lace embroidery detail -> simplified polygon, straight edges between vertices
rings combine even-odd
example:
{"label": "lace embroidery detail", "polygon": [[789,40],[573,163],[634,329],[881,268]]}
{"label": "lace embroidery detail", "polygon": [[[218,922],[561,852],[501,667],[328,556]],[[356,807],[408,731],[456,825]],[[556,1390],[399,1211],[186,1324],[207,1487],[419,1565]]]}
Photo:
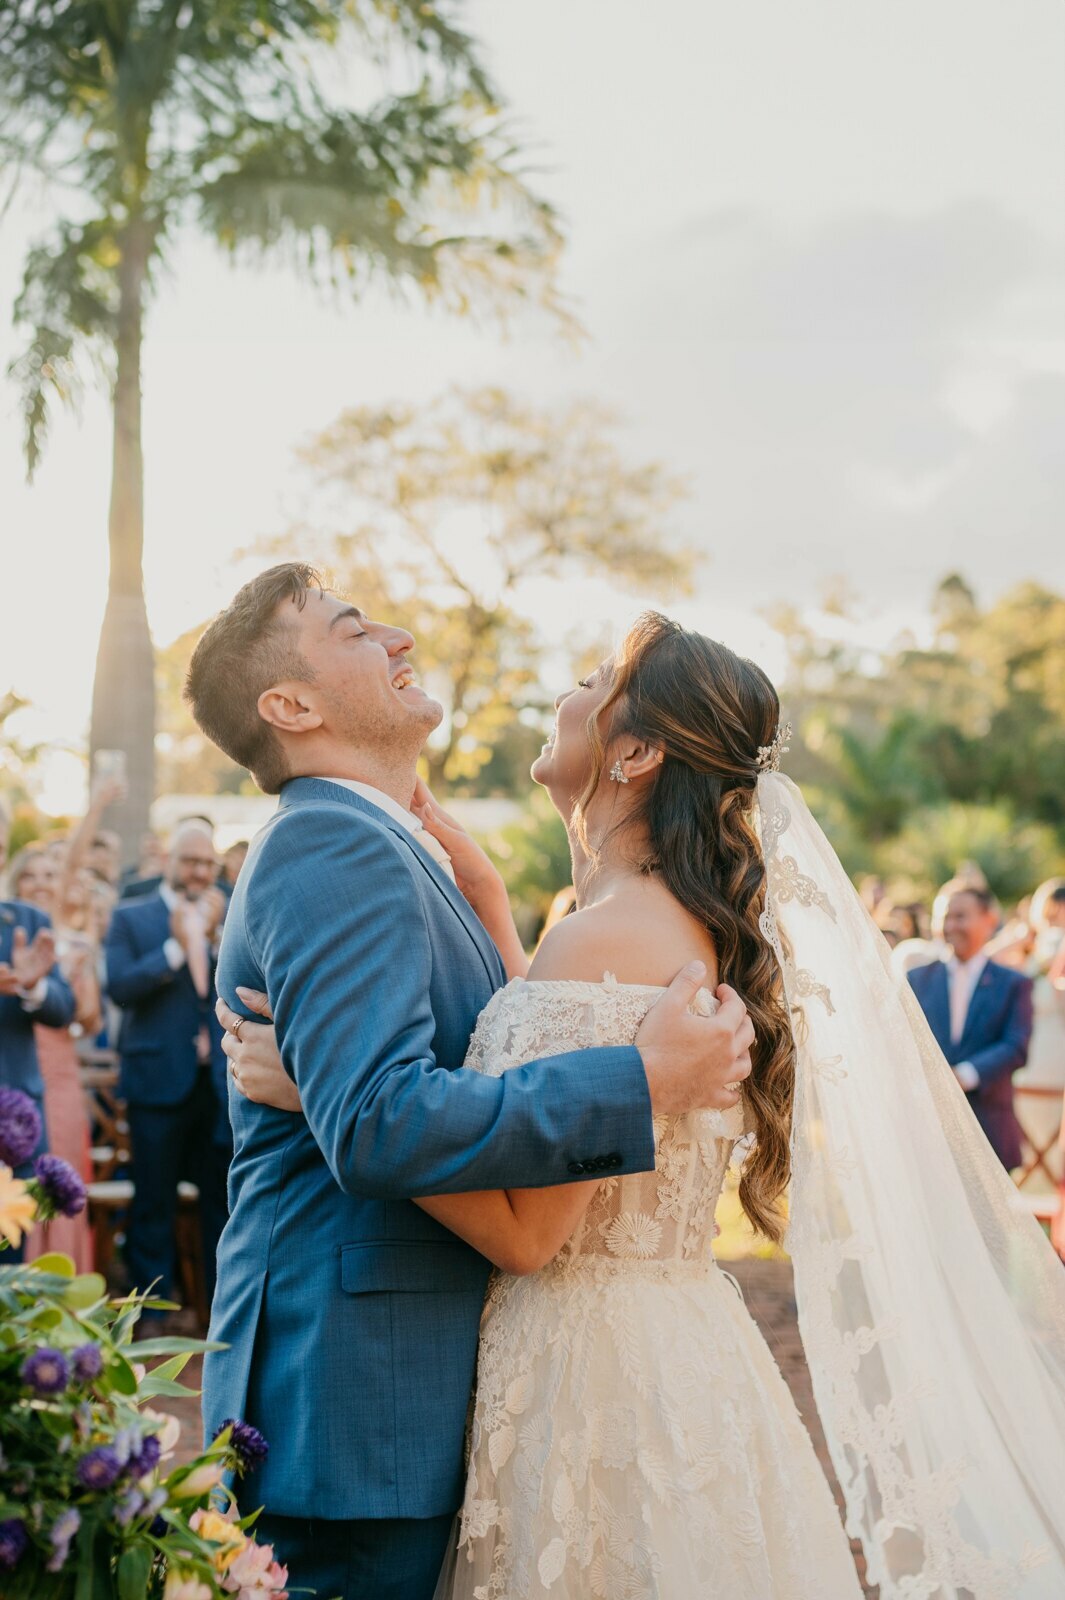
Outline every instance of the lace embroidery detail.
{"label": "lace embroidery detail", "polygon": [[805,969],[792,969],[796,993],[800,999],[815,998],[822,1002],[830,1015],[834,1014],[835,1010],[828,987],[818,982],[811,972]]}
{"label": "lace embroidery detail", "polygon": [[767,876],[770,895],[775,903],[784,904],[794,899],[805,907],[818,906],[835,922],[837,913],[827,894],[821,891],[812,878],[800,872],[795,858],[791,856],[778,857],[775,853],[767,865]]}
{"label": "lace embroidery detail", "polygon": [[[784,1382],[736,1292],[712,1257],[713,1218],[731,1152],[745,1130],[741,1105],[729,1111],[655,1118],[656,1171],[601,1181],[582,1223],[554,1262],[528,1278],[493,1277],[483,1318],[466,1493],[451,1600],[670,1600],[679,1595],[728,1594],[736,1600],[808,1600],[815,1593],[860,1600],[860,1591],[837,1512]],[[516,982],[497,995],[479,1022],[467,1062],[494,1076],[531,1058],[587,1046],[630,1042],[659,991],[607,984]]]}
{"label": "lace embroidery detail", "polygon": [[[793,960],[792,950],[804,948],[804,913],[821,905],[817,883],[792,857],[779,857],[780,841],[793,819],[780,797],[787,789],[774,781],[759,785],[760,828],[767,869],[767,902],[761,926],[778,959],[793,1012],[799,1061],[793,1129],[793,1199],[787,1243],[795,1262],[802,1337],[848,1510],[847,1531],[864,1542],[869,1580],[900,1600],[937,1600],[946,1593],[978,1596],[980,1600],[1011,1600],[1021,1592],[1021,1576],[1053,1560],[1052,1548],[1029,1539],[1011,1549],[990,1546],[973,1514],[972,1484],[982,1471],[976,1460],[913,1451],[912,1441],[928,1438],[927,1416],[945,1402],[938,1383],[923,1377],[914,1356],[912,1324],[900,1315],[872,1317],[865,1288],[879,1258],[880,1241],[870,1228],[834,1238],[829,1230],[864,1212],[859,1168],[841,1126],[832,1127],[832,1091],[848,1079],[843,1052],[831,1050],[841,1023],[807,1018],[797,1001],[817,998],[829,1019],[837,1017],[829,987]],[[820,960],[837,954],[836,971],[846,956],[811,931]],[[908,1334],[906,1378],[891,1344]],[[848,910],[841,899],[831,912],[837,927],[848,921]],[[925,1069],[930,1076],[941,1069],[925,1051]],[[795,922],[781,914],[784,905],[795,905]],[[1009,1544],[1000,1523],[996,1543]],[[929,1365],[941,1375],[944,1368],[932,1356]],[[903,1008],[914,1006],[904,985]],[[812,847],[807,860],[824,861]]]}

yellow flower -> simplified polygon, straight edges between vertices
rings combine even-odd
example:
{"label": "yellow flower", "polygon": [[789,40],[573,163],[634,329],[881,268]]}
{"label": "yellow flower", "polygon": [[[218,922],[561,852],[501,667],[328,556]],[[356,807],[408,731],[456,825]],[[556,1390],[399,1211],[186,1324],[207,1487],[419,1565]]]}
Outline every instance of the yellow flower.
{"label": "yellow flower", "polygon": [[214,1567],[219,1574],[224,1574],[237,1556],[247,1544],[247,1536],[226,1517],[217,1511],[208,1509],[197,1511],[190,1519],[190,1526],[202,1539],[222,1546],[213,1557]]}
{"label": "yellow flower", "polygon": [[36,1217],[36,1202],[28,1192],[25,1181],[14,1177],[9,1167],[0,1162],[0,1234],[16,1249],[21,1243],[24,1234],[28,1232]]}
{"label": "yellow flower", "polygon": [[212,1592],[208,1585],[201,1582],[194,1576],[187,1576],[179,1570],[172,1569],[168,1572],[164,1589],[164,1600],[212,1600]]}
{"label": "yellow flower", "polygon": [[181,1481],[171,1488],[172,1495],[176,1498],[197,1498],[209,1493],[221,1483],[225,1472],[224,1463],[220,1460],[204,1461],[197,1466]]}

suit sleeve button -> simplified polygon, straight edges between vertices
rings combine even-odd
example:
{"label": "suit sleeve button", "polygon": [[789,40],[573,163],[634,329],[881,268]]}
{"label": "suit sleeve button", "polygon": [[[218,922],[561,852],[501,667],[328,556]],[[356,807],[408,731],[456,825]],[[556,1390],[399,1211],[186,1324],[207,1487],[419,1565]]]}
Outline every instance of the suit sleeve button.
{"label": "suit sleeve button", "polygon": [[567,1169],[571,1174],[578,1175],[583,1174],[586,1165],[582,1162],[576,1161],[570,1161],[567,1165]]}
{"label": "suit sleeve button", "polygon": [[608,1164],[612,1167],[617,1167],[622,1165],[623,1159],[620,1153],[614,1152],[607,1157]]}

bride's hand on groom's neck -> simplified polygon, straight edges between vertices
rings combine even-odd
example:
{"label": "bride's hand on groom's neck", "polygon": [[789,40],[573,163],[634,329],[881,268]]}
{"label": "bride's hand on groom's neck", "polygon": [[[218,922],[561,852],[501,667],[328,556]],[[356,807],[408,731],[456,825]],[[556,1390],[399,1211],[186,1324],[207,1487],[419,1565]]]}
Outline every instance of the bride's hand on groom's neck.
{"label": "bride's hand on groom's neck", "polygon": [[706,967],[699,961],[686,966],[648,1013],[635,1041],[644,1063],[654,1112],[676,1116],[695,1109],[729,1110],[740,1102],[740,1085],[751,1071],[750,1048],[754,1041],[754,1030],[742,1000],[727,984],[718,987],[719,1010],[711,1017],[690,1014],[689,1008],[706,979]]}
{"label": "bride's hand on groom's neck", "polygon": [[412,800],[411,812],[448,853],[457,886],[497,946],[509,978],[524,976],[528,968],[528,961],[516,930],[504,880],[488,855],[455,818],[439,805],[424,782],[419,777]]}

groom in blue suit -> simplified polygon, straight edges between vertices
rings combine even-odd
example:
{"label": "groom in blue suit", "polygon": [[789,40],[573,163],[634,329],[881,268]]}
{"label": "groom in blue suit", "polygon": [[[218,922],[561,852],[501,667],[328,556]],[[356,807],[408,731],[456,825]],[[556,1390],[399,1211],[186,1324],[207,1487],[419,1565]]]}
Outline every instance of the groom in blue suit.
{"label": "groom in blue suit", "polygon": [[942,934],[952,950],[951,958],[909,971],[908,978],[932,1031],[995,1152],[1008,1170],[1022,1161],[1021,1130],[1014,1112],[1012,1074],[1026,1064],[1033,1023],[1032,981],[1027,976],[989,960],[984,949],[997,927],[997,915],[991,894],[982,888],[964,887],[949,895]]}
{"label": "groom in blue suit", "polygon": [[414,640],[323,591],[313,570],[295,562],[272,569],[247,585],[204,635],[193,657],[186,692],[201,727],[269,792],[281,792],[280,808],[252,846],[229,909],[218,969],[218,992],[234,1008],[239,985],[267,993],[285,1066],[299,1088],[303,1116],[229,1096],[235,1145],[211,1336],[226,1345],[204,1364],[204,1409],[209,1435],[230,1417],[245,1418],[267,1435],[271,1452],[242,1490],[243,1509],[267,1508],[259,1526],[291,1568],[291,1582],[343,1600],[430,1600],[463,1489],[463,1440],[489,1262],[413,1205],[410,1196],[497,1188],[547,1186],[597,1174],[648,1171],[655,1161],[651,1110],[676,1113],[706,1103],[747,1058],[742,1028],[686,1014],[697,981],[678,981],[645,1022],[635,1046],[562,1055],[492,1078],[461,1067],[477,1015],[506,978],[497,951],[444,869],[421,843],[409,808],[419,752],[443,713],[416,683],[407,659]]}

